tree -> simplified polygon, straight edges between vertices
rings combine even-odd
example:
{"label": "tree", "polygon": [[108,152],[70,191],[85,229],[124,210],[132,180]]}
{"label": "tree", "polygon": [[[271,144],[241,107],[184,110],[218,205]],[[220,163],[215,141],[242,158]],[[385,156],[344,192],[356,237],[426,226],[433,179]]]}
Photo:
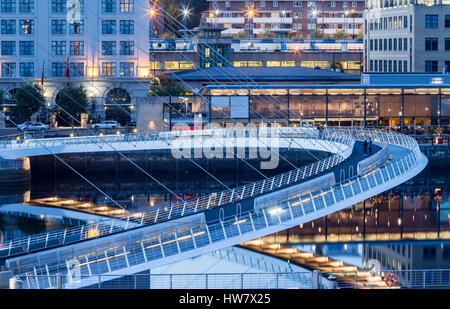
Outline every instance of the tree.
{"label": "tree", "polygon": [[5,101],[5,93],[3,89],[0,89],[0,107],[2,107],[4,105]]}
{"label": "tree", "polygon": [[[344,30],[340,29],[339,28],[333,36],[334,39],[340,39],[345,38],[346,34]],[[347,35],[348,37],[348,34]]]}
{"label": "tree", "polygon": [[232,36],[234,40],[235,39],[243,39],[248,38],[248,33],[244,30],[241,31],[237,33]]}
{"label": "tree", "polygon": [[270,32],[266,30],[264,32],[257,34],[257,38],[262,39],[271,39],[275,37],[275,34]]}
{"label": "tree", "polygon": [[89,104],[89,100],[85,90],[82,86],[76,87],[70,87],[70,86],[63,89],[56,97],[56,104],[60,110],[59,115],[73,125],[74,118],[79,120],[81,113],[86,113]]}
{"label": "tree", "polygon": [[294,32],[289,34],[289,38],[294,39],[303,39],[304,37],[302,31],[298,31],[298,30]]}
{"label": "tree", "polygon": [[31,116],[38,112],[42,109],[45,104],[45,98],[43,94],[43,89],[40,85],[36,84],[33,85],[27,84],[17,90],[16,95],[16,110],[20,121],[25,121],[30,120]]}
{"label": "tree", "polygon": [[169,79],[161,79],[159,85],[151,85],[151,95],[158,96],[177,96],[181,95],[185,93],[185,88],[179,83],[173,80]]}
{"label": "tree", "polygon": [[317,29],[315,33],[315,37],[319,39],[329,39],[330,37],[330,35],[326,33],[325,33],[324,29]]}

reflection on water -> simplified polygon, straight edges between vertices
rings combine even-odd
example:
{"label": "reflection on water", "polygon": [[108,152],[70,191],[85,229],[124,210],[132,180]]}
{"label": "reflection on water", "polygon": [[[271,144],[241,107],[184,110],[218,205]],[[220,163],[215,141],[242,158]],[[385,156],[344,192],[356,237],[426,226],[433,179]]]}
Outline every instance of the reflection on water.
{"label": "reflection on water", "polygon": [[369,260],[375,260],[379,261],[382,270],[397,270],[402,271],[406,270],[433,269],[450,269],[450,241],[444,241],[440,242],[407,242],[385,243],[381,244],[373,243],[347,243],[305,245],[307,244],[292,245],[300,250],[311,252],[343,261],[349,264],[364,268]]}
{"label": "reflection on water", "polygon": [[[449,188],[450,178],[446,168],[429,167],[413,179],[389,191],[339,212],[303,225],[267,237],[270,241],[311,248],[308,250],[320,250],[323,254],[347,259],[349,263],[362,267],[368,259],[377,259],[387,269],[450,268],[449,244],[444,240],[450,240],[450,193]],[[147,177],[123,174],[120,181],[115,177],[104,177],[94,182],[104,191],[126,208],[136,211],[147,211],[165,201],[170,200],[170,196],[162,190],[151,184]],[[83,180],[67,177],[60,171],[55,177],[32,177],[31,193],[17,192],[17,196],[23,196],[26,200],[31,194],[31,199],[55,196],[103,205],[114,205]],[[76,224],[77,222],[60,221],[58,222],[47,219],[23,219],[9,215],[0,215],[0,235],[4,240]],[[199,174],[190,174],[184,177],[178,169],[175,177],[169,181],[171,186],[186,199],[217,190],[216,186],[211,186],[211,180]],[[257,175],[250,175],[239,170],[239,166],[232,168],[238,175],[233,179],[229,178],[224,182],[229,186],[234,186],[258,179]],[[191,190],[193,178],[198,186],[196,191]],[[189,179],[189,185],[185,186],[184,179]],[[434,240],[432,244],[423,241]],[[307,244],[315,243],[314,247]]]}
{"label": "reflection on water", "polygon": [[25,216],[0,213],[0,241],[4,242],[23,237],[48,231],[62,229],[67,227],[79,225],[84,222],[79,220],[75,220],[67,218],[45,218],[42,216],[38,217],[34,216]]}

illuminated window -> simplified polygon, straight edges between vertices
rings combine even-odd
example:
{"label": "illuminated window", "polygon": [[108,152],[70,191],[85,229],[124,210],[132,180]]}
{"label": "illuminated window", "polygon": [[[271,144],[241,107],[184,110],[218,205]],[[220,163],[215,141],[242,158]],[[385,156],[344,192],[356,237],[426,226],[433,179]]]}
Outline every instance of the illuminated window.
{"label": "illuminated window", "polygon": [[247,64],[248,67],[262,67],[262,61],[248,61]]}
{"label": "illuminated window", "polygon": [[182,70],[189,70],[194,69],[194,63],[191,61],[180,61],[179,68]]}
{"label": "illuminated window", "polygon": [[281,66],[281,62],[279,61],[267,61],[267,67],[279,67]]}
{"label": "illuminated window", "polygon": [[153,70],[160,70],[161,68],[161,67],[160,63],[153,61],[152,61],[148,64],[150,64],[150,69]]}
{"label": "illuminated window", "polygon": [[171,70],[179,70],[180,68],[180,63],[177,61],[166,61],[164,65],[166,69]]}
{"label": "illuminated window", "polygon": [[294,67],[296,65],[295,61],[282,61],[281,64],[282,67]]}

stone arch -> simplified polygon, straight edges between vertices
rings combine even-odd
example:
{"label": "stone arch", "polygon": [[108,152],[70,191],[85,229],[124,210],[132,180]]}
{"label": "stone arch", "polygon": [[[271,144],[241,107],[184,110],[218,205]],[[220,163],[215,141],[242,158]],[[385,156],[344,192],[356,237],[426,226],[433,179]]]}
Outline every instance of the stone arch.
{"label": "stone arch", "polygon": [[132,98],[130,92],[122,87],[112,87],[106,90],[104,96],[105,118],[107,120],[115,120],[119,122],[121,126],[125,126],[129,124],[132,119],[131,115],[132,103]]}

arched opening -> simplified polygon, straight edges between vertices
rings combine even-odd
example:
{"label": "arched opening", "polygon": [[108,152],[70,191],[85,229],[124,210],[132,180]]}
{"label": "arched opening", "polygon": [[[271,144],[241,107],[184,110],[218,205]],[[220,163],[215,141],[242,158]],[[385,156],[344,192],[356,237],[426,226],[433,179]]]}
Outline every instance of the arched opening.
{"label": "arched opening", "polygon": [[130,95],[126,89],[120,88],[114,88],[108,92],[105,98],[105,120],[114,120],[120,123],[121,126],[126,126],[132,121],[131,114],[133,107],[131,103],[131,99]]}

